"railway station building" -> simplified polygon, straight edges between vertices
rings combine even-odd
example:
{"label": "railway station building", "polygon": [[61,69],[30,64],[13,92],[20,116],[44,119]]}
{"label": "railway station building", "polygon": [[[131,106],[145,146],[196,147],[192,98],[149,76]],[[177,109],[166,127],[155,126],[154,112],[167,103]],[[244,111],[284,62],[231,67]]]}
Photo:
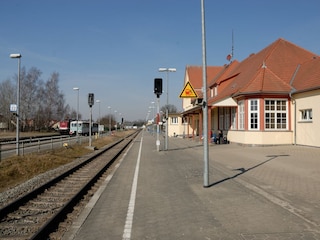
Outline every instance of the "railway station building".
{"label": "railway station building", "polygon": [[[228,141],[245,145],[289,145],[293,144],[309,146],[320,147],[320,60],[319,56],[284,39],[280,38],[257,53],[252,54],[241,62],[231,59],[228,64],[221,66],[207,66],[207,93],[208,115],[208,129],[210,136],[221,131]],[[182,103],[183,111],[181,115],[183,122],[185,134],[190,137],[202,137],[202,120],[202,66],[187,66],[185,70],[184,85],[189,81],[197,93],[198,98],[183,98]]]}

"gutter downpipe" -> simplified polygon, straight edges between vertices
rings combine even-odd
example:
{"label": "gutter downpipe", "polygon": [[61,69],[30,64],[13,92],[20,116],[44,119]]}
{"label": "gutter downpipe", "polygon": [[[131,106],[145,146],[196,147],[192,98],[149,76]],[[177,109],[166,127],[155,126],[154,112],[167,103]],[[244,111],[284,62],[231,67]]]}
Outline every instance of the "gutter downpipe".
{"label": "gutter downpipe", "polygon": [[293,88],[291,92],[290,90],[289,96],[291,100],[293,105],[294,105],[294,139],[293,144],[296,145],[296,100],[292,97],[292,93],[296,92],[295,91]]}
{"label": "gutter downpipe", "polygon": [[299,71],[301,65],[299,63],[296,69],[290,82],[290,85],[292,89],[289,94],[289,96],[294,106],[294,139],[293,143],[294,145],[298,144],[296,142],[296,135],[297,137],[296,128],[297,130],[296,123],[296,119],[297,119],[296,115],[297,113],[296,100],[297,99],[293,98],[292,94],[296,92],[296,90],[292,85],[293,82],[296,76],[298,71]]}

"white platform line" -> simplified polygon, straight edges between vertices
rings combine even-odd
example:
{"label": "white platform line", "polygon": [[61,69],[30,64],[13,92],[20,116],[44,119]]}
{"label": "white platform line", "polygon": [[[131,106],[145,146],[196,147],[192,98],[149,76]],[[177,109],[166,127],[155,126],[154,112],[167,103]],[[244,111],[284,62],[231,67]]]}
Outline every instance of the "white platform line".
{"label": "white platform line", "polygon": [[122,162],[126,156],[133,145],[132,141],[130,145],[123,155],[117,164],[116,164],[114,169],[111,174],[107,176],[102,184],[99,188],[95,193],[79,216],[73,223],[69,230],[63,238],[63,240],[74,240],[78,234],[82,225],[83,225],[85,221],[91,212],[93,208],[101,196],[101,195],[105,190],[107,186]]}
{"label": "white platform line", "polygon": [[128,208],[124,230],[122,240],[130,240],[131,238],[132,227],[134,212],[136,195],[138,179],[140,162],[141,156],[141,152],[143,139],[143,135],[141,138],[138,156],[136,165],[135,170],[134,177],[132,185],[130,199],[129,203]]}

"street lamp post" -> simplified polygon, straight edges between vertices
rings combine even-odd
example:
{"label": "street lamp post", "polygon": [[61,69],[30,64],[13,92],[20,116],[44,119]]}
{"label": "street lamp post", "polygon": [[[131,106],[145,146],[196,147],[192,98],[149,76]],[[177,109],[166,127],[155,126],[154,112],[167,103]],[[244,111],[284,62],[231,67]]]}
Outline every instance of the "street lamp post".
{"label": "street lamp post", "polygon": [[108,106],[109,112],[109,134],[111,137],[111,106]]}
{"label": "street lamp post", "polygon": [[99,105],[99,115],[98,128],[98,137],[100,133],[100,120],[101,122],[100,115],[100,103],[101,101],[100,100],[96,100],[96,101]]}
{"label": "street lamp post", "polygon": [[150,112],[151,112],[150,109],[147,113],[146,120],[147,122],[149,120]]}
{"label": "street lamp post", "polygon": [[120,132],[122,129],[122,114],[123,113],[119,112],[119,126],[120,130],[119,128]]}
{"label": "street lamp post", "polygon": [[81,90],[77,87],[74,87],[73,90],[76,91],[77,91],[77,117],[76,115],[77,119],[77,134],[76,132],[77,138],[79,138],[78,129],[79,122],[78,124],[79,118],[79,90]]}
{"label": "street lamp post", "polygon": [[168,117],[169,117],[168,114],[169,97],[168,90],[169,90],[168,85],[169,76],[169,72],[176,72],[176,68],[159,68],[158,72],[165,72],[167,73],[166,78],[166,109],[166,128],[165,145],[165,150],[168,150],[168,126],[169,128]]}
{"label": "street lamp post", "polygon": [[19,155],[19,126],[20,110],[19,112],[20,104],[20,70],[21,56],[22,58],[21,54],[10,54],[10,58],[17,58],[18,60],[18,68],[17,85],[17,94],[16,101],[17,103],[16,108],[16,155],[20,156]]}
{"label": "street lamp post", "polygon": [[101,101],[100,100],[96,100],[96,101],[99,105],[99,119],[98,123],[100,124],[100,103]]}
{"label": "street lamp post", "polygon": [[115,110],[114,109],[115,117],[115,123],[116,133],[118,131],[117,126],[118,128],[117,123],[117,112],[119,111]]}
{"label": "street lamp post", "polygon": [[154,107],[155,102],[153,100],[151,103],[152,107],[151,105],[152,111],[152,125],[154,122],[154,117],[155,119],[154,111],[155,105]]}
{"label": "street lamp post", "polygon": [[152,107],[152,119],[151,117],[152,121],[152,135],[154,131],[154,124],[155,120],[154,122],[155,116],[154,112],[155,106],[154,107],[155,102],[153,101],[150,103],[152,104],[151,109]]}

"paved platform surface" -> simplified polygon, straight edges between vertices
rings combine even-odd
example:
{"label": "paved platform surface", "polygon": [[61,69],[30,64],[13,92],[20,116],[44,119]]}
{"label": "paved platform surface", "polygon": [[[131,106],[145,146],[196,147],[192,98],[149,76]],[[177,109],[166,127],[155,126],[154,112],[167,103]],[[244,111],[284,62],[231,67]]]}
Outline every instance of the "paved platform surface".
{"label": "paved platform surface", "polygon": [[106,179],[105,184],[97,193],[69,232],[65,233],[64,240],[131,239],[135,240],[150,239],[190,239],[194,240],[225,239],[245,240],[320,239],[320,149],[300,146],[248,147],[235,144],[217,145],[209,145],[209,176],[210,186],[205,188],[203,174],[204,165],[203,156],[203,146],[197,141],[187,139],[169,138],[169,151],[163,151],[161,146],[160,151],[156,151],[156,137],[147,132],[141,132],[121,161],[113,176]]}

